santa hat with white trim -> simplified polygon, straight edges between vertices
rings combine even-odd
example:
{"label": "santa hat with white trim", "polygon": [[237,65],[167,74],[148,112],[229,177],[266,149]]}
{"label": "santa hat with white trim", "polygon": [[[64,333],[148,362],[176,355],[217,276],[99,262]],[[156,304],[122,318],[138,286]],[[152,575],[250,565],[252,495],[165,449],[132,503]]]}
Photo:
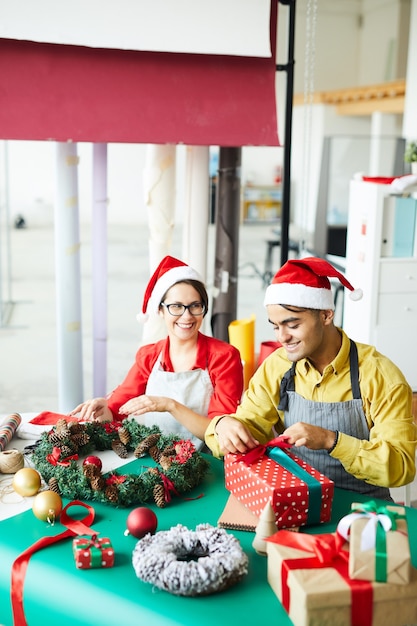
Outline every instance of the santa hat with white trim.
{"label": "santa hat with white trim", "polygon": [[275,275],[266,290],[264,301],[264,305],[277,304],[322,310],[335,308],[333,295],[329,278],[337,278],[345,288],[350,289],[350,299],[355,300],[361,299],[363,294],[361,289],[354,289],[347,279],[326,260],[315,257],[307,257],[303,259],[292,259],[286,262]]}
{"label": "santa hat with white trim", "polygon": [[151,313],[157,315],[162,298],[168,289],[177,283],[186,280],[195,280],[203,282],[203,280],[199,273],[182,261],[171,256],[165,256],[162,260],[151,277],[145,291],[142,308],[142,313],[137,316],[139,321],[146,321]]}

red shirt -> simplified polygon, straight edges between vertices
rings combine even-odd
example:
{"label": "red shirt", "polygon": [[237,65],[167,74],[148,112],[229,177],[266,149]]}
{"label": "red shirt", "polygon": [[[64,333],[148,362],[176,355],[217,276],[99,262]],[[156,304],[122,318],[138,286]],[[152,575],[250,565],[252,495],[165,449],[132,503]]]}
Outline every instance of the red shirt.
{"label": "red shirt", "polygon": [[[210,401],[208,415],[210,419],[219,415],[233,413],[240,402],[243,391],[243,369],[240,354],[237,348],[221,340],[198,333],[197,352],[196,361],[192,369],[203,369],[208,371],[213,387],[213,394]],[[161,354],[161,365],[165,371],[174,372],[169,355],[169,337],[158,342],[140,347],[136,355],[135,362],[129,371],[125,379],[108,397],[108,405],[115,419],[119,417],[118,412],[120,407],[130,399],[146,393],[147,380],[159,355]]]}

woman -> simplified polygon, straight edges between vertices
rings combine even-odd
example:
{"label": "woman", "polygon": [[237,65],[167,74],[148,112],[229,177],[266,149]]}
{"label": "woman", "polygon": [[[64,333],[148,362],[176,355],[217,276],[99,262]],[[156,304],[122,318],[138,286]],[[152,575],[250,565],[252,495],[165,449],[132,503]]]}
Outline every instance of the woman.
{"label": "woman", "polygon": [[208,294],[200,276],[194,269],[177,259],[168,256],[163,259],[150,280],[145,292],[142,310],[146,317],[153,313],[161,315],[166,325],[167,337],[155,343],[143,346],[137,352],[135,362],[122,383],[105,398],[96,398],[80,404],[71,413],[87,420],[111,421],[133,416],[146,426],[158,425],[165,434],[172,433],[186,439],[191,439],[198,449],[202,448],[209,419],[217,415],[234,412],[240,401],[243,390],[243,370],[239,351],[229,344],[201,333],[200,329],[208,309]]}

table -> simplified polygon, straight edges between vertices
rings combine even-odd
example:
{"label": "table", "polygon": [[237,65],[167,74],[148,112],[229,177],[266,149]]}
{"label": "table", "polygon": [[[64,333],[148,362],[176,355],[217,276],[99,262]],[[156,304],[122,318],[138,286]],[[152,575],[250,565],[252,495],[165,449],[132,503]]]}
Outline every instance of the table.
{"label": "table", "polygon": [[[199,598],[183,598],[155,589],[137,578],[131,563],[131,555],[137,539],[124,535],[127,516],[131,509],[120,509],[93,503],[97,518],[92,528],[111,539],[116,554],[114,567],[109,569],[76,570],[72,553],[72,539],[65,540],[34,554],[29,562],[24,589],[24,606],[28,626],[37,626],[45,623],[77,626],[103,626],[151,624],[155,626],[224,626],[234,623],[243,626],[251,626],[255,623],[288,626],[292,624],[266,579],[267,559],[255,553],[251,545],[255,534],[248,532],[234,532],[249,558],[249,573],[240,583],[221,593]],[[210,470],[204,482],[186,496],[195,497],[202,493],[203,497],[192,500],[176,498],[163,510],[149,503],[158,516],[158,530],[166,530],[179,522],[193,530],[197,524],[205,522],[216,525],[228,497],[224,484],[223,462],[208,456]],[[60,533],[64,529],[59,523],[52,527],[38,520],[30,510],[0,522],[0,625],[13,626],[10,599],[10,573],[12,565],[17,556],[41,537]],[[366,501],[366,497],[336,488],[331,523],[307,528],[309,532],[333,532],[340,518],[349,512],[352,501]],[[407,508],[407,515],[411,538],[417,530],[417,509]],[[147,458],[133,461],[126,466],[126,473],[140,472],[140,466],[149,462]],[[411,546],[413,564],[417,567],[417,543]]]}

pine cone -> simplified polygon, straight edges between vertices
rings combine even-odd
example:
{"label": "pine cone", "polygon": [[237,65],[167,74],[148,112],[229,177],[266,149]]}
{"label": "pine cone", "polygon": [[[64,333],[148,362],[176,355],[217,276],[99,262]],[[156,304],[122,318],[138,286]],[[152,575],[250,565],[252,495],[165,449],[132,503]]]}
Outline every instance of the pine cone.
{"label": "pine cone", "polygon": [[93,477],[90,481],[91,488],[95,491],[101,491],[105,488],[106,484],[105,478],[101,476],[97,477]]}
{"label": "pine cone", "polygon": [[165,447],[162,452],[163,455],[167,456],[171,456],[175,457],[177,453],[176,452],[174,444],[169,446]]}
{"label": "pine cone", "polygon": [[53,477],[49,480],[48,485],[50,490],[53,491],[59,495],[60,495],[60,491],[57,478]]}
{"label": "pine cone", "polygon": [[112,443],[112,448],[115,453],[121,458],[127,458],[128,454],[128,451],[125,445],[119,440],[113,440]]}
{"label": "pine cone", "polygon": [[71,440],[77,449],[85,445],[89,442],[89,437],[87,433],[83,432],[77,432],[73,434],[72,433]]}
{"label": "pine cone", "polygon": [[74,450],[70,447],[66,445],[61,445],[61,457],[64,458],[65,458],[72,455],[74,452]]}
{"label": "pine cone", "polygon": [[159,472],[158,468],[154,467],[150,467],[147,471],[151,474],[158,476],[160,472]]}
{"label": "pine cone", "polygon": [[101,471],[96,465],[92,464],[85,464],[87,465],[83,465],[83,472],[86,477],[90,480],[93,478],[101,476]]}
{"label": "pine cone", "polygon": [[69,423],[69,428],[72,435],[79,433],[86,432],[86,425],[82,424],[77,421],[74,421]]}
{"label": "pine cone", "polygon": [[117,485],[113,484],[107,486],[105,490],[105,495],[107,499],[108,500],[113,503],[117,503],[118,501],[118,490]]}
{"label": "pine cone", "polygon": [[170,467],[172,464],[172,460],[170,456],[167,456],[163,453],[160,458],[159,461],[159,463],[164,470],[167,471]]}
{"label": "pine cone", "polygon": [[48,435],[48,438],[49,442],[55,446],[60,446],[62,443],[68,439],[68,435],[64,433],[59,433],[55,431],[51,431]]}
{"label": "pine cone", "polygon": [[69,428],[66,419],[62,418],[61,418],[57,420],[56,425],[56,432],[65,436],[68,437],[70,434]]}
{"label": "pine cone", "polygon": [[153,489],[153,495],[156,505],[160,508],[164,508],[166,505],[164,487],[160,484],[156,484]]}
{"label": "pine cone", "polygon": [[122,443],[126,445],[130,442],[131,437],[129,432],[126,427],[123,426],[119,428],[117,432],[118,432],[119,438]]}
{"label": "pine cone", "polygon": [[161,454],[161,450],[156,446],[151,446],[149,449],[149,453],[152,459],[157,463],[158,463],[162,453]]}
{"label": "pine cone", "polygon": [[138,458],[145,456],[147,454],[151,447],[155,446],[160,437],[161,434],[155,433],[148,436],[139,443],[134,451],[134,455]]}

